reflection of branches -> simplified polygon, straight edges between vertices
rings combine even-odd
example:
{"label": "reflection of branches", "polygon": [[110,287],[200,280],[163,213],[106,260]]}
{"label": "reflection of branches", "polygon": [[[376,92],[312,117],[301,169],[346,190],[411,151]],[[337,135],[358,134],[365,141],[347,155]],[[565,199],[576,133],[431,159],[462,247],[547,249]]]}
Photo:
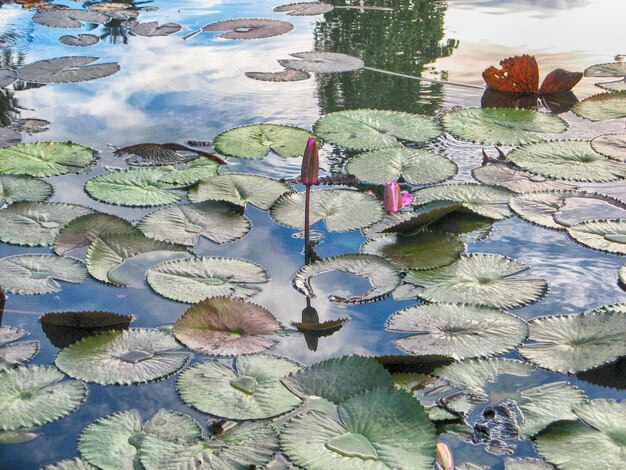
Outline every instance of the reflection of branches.
{"label": "reflection of branches", "polygon": [[18,101],[15,97],[13,91],[5,89],[1,89],[0,92],[0,126],[7,126],[19,118],[20,114]]}
{"label": "reflection of branches", "polygon": [[127,30],[122,26],[123,20],[113,19],[106,24],[102,26],[104,31],[99,36],[102,41],[108,38],[110,44],[116,44],[120,43],[127,44],[128,42],[128,37]]}

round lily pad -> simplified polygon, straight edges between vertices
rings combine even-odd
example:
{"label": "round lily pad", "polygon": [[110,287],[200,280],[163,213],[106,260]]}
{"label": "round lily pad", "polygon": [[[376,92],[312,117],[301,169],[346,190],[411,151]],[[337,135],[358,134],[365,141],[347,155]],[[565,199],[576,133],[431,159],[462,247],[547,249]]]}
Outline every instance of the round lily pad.
{"label": "round lily pad", "polygon": [[184,402],[205,413],[228,419],[244,420],[255,419],[265,419],[282,414],[300,405],[301,401],[281,383],[280,379],[300,368],[296,363],[284,358],[266,355],[241,355],[234,360],[233,369],[214,361],[207,361],[191,367],[178,378],[177,387]]}
{"label": "round lily pad", "polygon": [[173,336],[156,330],[146,329],[130,329],[104,332],[81,340],[60,351],[55,361],[56,366],[72,377],[88,382],[93,382],[101,385],[143,383],[158,380],[175,374],[188,364],[189,354],[179,351],[180,347]]}
{"label": "round lily pad", "polygon": [[53,10],[37,12],[31,19],[35,22],[49,27],[60,28],[82,28],[84,23],[95,24],[105,24],[111,19],[102,13],[91,10],[69,9],[61,9],[59,10]]}
{"label": "round lily pad", "polygon": [[87,394],[87,388],[83,383],[73,380],[63,380],[64,374],[54,367],[34,366],[19,366],[15,368],[0,371],[0,430],[12,430],[40,425],[57,420],[69,414],[83,403]]}
{"label": "round lily pad", "polygon": [[626,116],[626,90],[609,93],[604,93],[592,96],[577,103],[573,106],[572,111],[580,117],[593,121],[600,121],[619,118]]}
{"label": "round lily pad", "polygon": [[166,36],[179,32],[182,28],[180,24],[174,23],[165,23],[160,25],[156,22],[147,22],[145,23],[133,22],[130,29],[134,34],[147,37]]}
{"label": "round lily pad", "polygon": [[536,142],[544,139],[535,133],[563,133],[567,128],[567,122],[556,116],[535,111],[513,108],[467,108],[450,112],[443,117],[442,122],[445,130],[461,139],[484,144],[505,145],[517,145]]}
{"label": "round lily pad", "polygon": [[591,141],[591,147],[597,152],[608,157],[625,162],[626,162],[626,134],[606,134],[595,137]]}
{"label": "round lily pad", "polygon": [[[358,191],[337,189],[339,190],[321,190],[311,191],[310,204],[310,222],[311,226],[324,219],[327,230],[331,232],[344,232],[364,228],[382,219],[384,213],[381,203],[373,196]],[[271,209],[270,215],[277,222],[283,225],[297,229],[304,230],[305,193],[289,192],[279,198]]]}
{"label": "round lily pad", "polygon": [[238,298],[250,297],[258,293],[261,288],[257,285],[268,282],[267,272],[259,265],[243,259],[199,257],[165,262],[150,268],[147,273],[148,284],[158,293],[168,298],[183,302],[194,303],[211,297],[232,296]]}
{"label": "round lily pad", "polygon": [[442,132],[441,126],[436,122],[420,115],[401,112],[365,109],[342,111],[325,115],[315,123],[314,128],[316,135],[328,142],[345,147],[357,149],[376,149],[401,146],[398,139],[413,142],[424,142],[438,137]]}
{"label": "round lily pad", "polygon": [[613,220],[592,220],[580,223],[572,226],[567,229],[568,233],[573,239],[587,247],[616,254],[626,255],[626,219],[615,219]]}
{"label": "round lily pad", "polygon": [[426,185],[440,182],[453,177],[457,172],[457,165],[446,157],[427,150],[404,148],[392,148],[371,151],[357,156],[348,161],[346,169],[349,173],[355,175],[360,181],[377,184],[384,184],[388,181],[395,181],[401,177],[408,183],[414,185]]}
{"label": "round lily pad", "polygon": [[95,151],[87,147],[69,142],[30,142],[11,146],[0,149],[0,174],[27,175],[39,177],[53,176],[71,173],[80,173],[88,171],[95,162]]}
{"label": "round lily pad", "polygon": [[364,67],[364,62],[360,59],[343,53],[311,51],[309,52],[291,53],[290,56],[294,57],[298,60],[290,59],[284,59],[278,61],[283,67],[310,73],[325,73],[346,72],[360,69]]}
{"label": "round lily pad", "polygon": [[434,427],[423,408],[412,395],[403,390],[382,388],[370,391],[354,397],[341,404],[339,408],[341,423],[326,415],[314,411],[295,417],[282,429],[280,437],[281,446],[296,465],[310,470],[343,469],[356,470],[392,468],[431,469],[434,461],[436,436]]}
{"label": "round lily pad", "polygon": [[417,293],[422,298],[430,302],[464,303],[499,308],[519,307],[539,300],[546,294],[548,287],[546,280],[527,277],[515,277],[515,275],[527,270],[529,266],[524,263],[499,255],[477,253],[463,256],[453,264],[441,268],[424,271],[411,270],[403,280],[418,287]]}
{"label": "round lily pad", "polygon": [[309,297],[315,297],[311,283],[311,279],[317,275],[333,271],[339,271],[364,277],[368,279],[372,287],[368,292],[357,296],[345,297],[332,294],[330,298],[334,301],[346,303],[359,303],[378,300],[392,292],[400,282],[400,274],[393,264],[378,256],[366,254],[350,254],[324,259],[317,261],[300,269],[294,279],[294,284],[297,290]]}
{"label": "round lily pad", "polygon": [[96,44],[100,41],[99,37],[91,34],[78,34],[77,36],[73,36],[69,35],[63,36],[59,39],[59,42],[65,45],[77,47],[88,47]]}
{"label": "round lily pad", "polygon": [[[71,56],[44,60],[26,65],[18,70],[18,78],[24,81],[36,83],[70,83],[86,81],[103,78],[116,73],[120,70],[120,66],[116,63],[111,63],[93,64],[100,59],[96,57],[72,57]],[[109,22],[109,17],[105,16]]]}
{"label": "round lily pad", "polygon": [[216,151],[224,155],[243,158],[260,159],[266,156],[270,150],[281,156],[286,158],[299,157],[303,155],[308,139],[311,135],[310,131],[298,127],[274,124],[252,124],[227,130],[215,137],[213,144]]}
{"label": "round lily pad", "polygon": [[483,184],[490,185],[501,186],[510,190],[516,193],[525,193],[542,191],[576,189],[576,186],[565,182],[552,180],[526,171],[513,168],[511,165],[504,163],[489,163],[489,164],[473,169],[472,174],[475,179]]}
{"label": "round lily pad", "polygon": [[584,75],[587,77],[613,77],[626,76],[626,62],[615,62],[613,63],[606,63],[593,65],[584,70]]}
{"label": "round lily pad", "polygon": [[286,12],[287,15],[292,16],[307,16],[323,14],[333,10],[333,5],[328,3],[312,2],[302,2],[300,3],[296,3],[286,4],[278,6],[273,9],[274,12]]}
{"label": "round lily pad", "polygon": [[412,354],[421,355],[438,355],[447,356],[459,360],[475,357],[485,357],[504,353],[518,345],[526,338],[528,327],[523,321],[512,315],[496,309],[469,305],[447,304],[430,304],[406,308],[389,317],[387,328],[393,331],[413,333],[413,335],[394,340],[399,347]]}
{"label": "round lily pad", "polygon": [[82,283],[88,276],[84,265],[79,259],[43,254],[28,254],[8,257],[0,259],[0,286],[4,291],[22,295],[44,294],[58,292],[62,289],[56,280],[74,283]]}
{"label": "round lily pad", "polygon": [[124,330],[128,328],[133,319],[132,315],[123,315],[102,311],[93,312],[85,311],[81,312],[53,312],[44,314],[40,319],[42,328],[47,337],[54,346],[61,349],[66,347],[86,337],[95,335],[105,331],[116,330]]}
{"label": "round lily pad", "polygon": [[604,306],[583,314],[573,315],[558,315],[533,319],[529,324],[529,341],[519,348],[520,353],[526,358],[544,368],[563,373],[578,373],[616,360],[626,355],[626,304]]}
{"label": "round lily pad", "polygon": [[262,39],[281,35],[289,32],[295,27],[291,23],[279,20],[254,18],[237,18],[239,19],[226,20],[215,22],[204,26],[202,30],[206,32],[214,32],[227,31],[217,36],[218,38],[231,39]]}
{"label": "round lily pad", "polygon": [[42,180],[25,176],[0,175],[0,205],[3,203],[12,204],[16,202],[29,201],[41,202],[47,200],[53,193],[53,186]]}
{"label": "round lily pad", "polygon": [[261,352],[272,347],[276,342],[264,336],[275,334],[280,329],[280,325],[269,311],[258,305],[226,297],[216,297],[207,299],[193,305],[185,313],[174,325],[173,332],[177,339],[189,348],[204,354],[223,356],[243,354],[251,354]]}

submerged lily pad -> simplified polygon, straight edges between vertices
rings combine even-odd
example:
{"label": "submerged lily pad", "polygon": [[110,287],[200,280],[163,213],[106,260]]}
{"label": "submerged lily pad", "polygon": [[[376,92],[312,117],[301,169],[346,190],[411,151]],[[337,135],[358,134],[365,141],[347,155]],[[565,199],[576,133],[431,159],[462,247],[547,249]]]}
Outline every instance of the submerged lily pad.
{"label": "submerged lily pad", "polygon": [[363,393],[344,402],[339,407],[341,423],[324,414],[312,411],[296,417],[286,424],[280,435],[281,446],[296,465],[311,470],[356,470],[392,468],[431,469],[434,461],[436,436],[434,427],[423,408],[410,394],[403,390],[382,388]]}
{"label": "submerged lily pad", "polygon": [[27,175],[39,177],[55,176],[70,173],[82,173],[88,171],[95,162],[95,151],[87,147],[69,142],[31,142],[11,146],[0,149],[0,174]]}
{"label": "submerged lily pad", "polygon": [[605,93],[592,96],[577,103],[573,106],[572,111],[580,117],[593,121],[600,121],[619,118],[626,116],[626,91],[617,91],[619,92]]}
{"label": "submerged lily pad", "polygon": [[86,337],[95,335],[104,331],[128,329],[130,323],[134,318],[130,315],[123,315],[101,311],[99,312],[54,312],[43,315],[40,319],[43,330],[47,337],[54,346],[61,349],[66,347]]}
{"label": "submerged lily pad", "polygon": [[281,35],[289,32],[295,27],[291,23],[279,20],[254,18],[237,18],[239,19],[226,20],[215,22],[204,26],[202,30],[206,32],[214,32],[227,31],[217,36],[218,38],[231,39],[262,39]]}
{"label": "submerged lily pad", "polygon": [[[114,74],[120,70],[120,66],[116,63],[92,64],[100,59],[96,57],[76,57],[70,56],[44,60],[25,65],[18,70],[18,78],[24,81],[36,83],[70,83],[86,81],[103,78]],[[110,19],[104,15],[108,21]]]}
{"label": "submerged lily pad", "polygon": [[356,70],[363,68],[365,64],[361,59],[343,53],[329,52],[312,51],[289,54],[299,60],[289,59],[278,60],[279,64],[288,69],[292,69],[310,73],[327,73],[346,72]]}
{"label": "submerged lily pad", "polygon": [[277,6],[272,10],[275,12],[286,12],[287,15],[292,16],[307,16],[323,14],[333,10],[333,5],[328,3],[312,2],[303,2],[299,3],[294,3]]}
{"label": "submerged lily pad", "polygon": [[626,219],[616,219],[614,220],[592,220],[580,223],[572,226],[567,229],[569,235],[578,242],[590,248],[617,254],[626,255]]}
{"label": "submerged lily pad", "polygon": [[91,10],[69,9],[61,9],[59,10],[54,10],[37,12],[31,19],[38,24],[56,28],[79,28],[83,27],[84,23],[95,24],[106,24],[111,18],[100,12]]}
{"label": "submerged lily pad", "polygon": [[227,297],[208,298],[195,304],[187,310],[183,316],[174,324],[173,333],[179,341],[191,349],[205,354],[222,356],[257,353],[271,348],[276,342],[263,336],[274,334],[280,329],[280,325],[269,311],[257,305],[240,300],[231,299]]}
{"label": "submerged lily pad", "polygon": [[502,186],[516,193],[524,193],[553,190],[577,189],[574,185],[560,181],[555,181],[536,175],[524,170],[514,169],[511,165],[504,163],[489,163],[473,170],[471,175],[478,181],[484,184],[489,185]]}
{"label": "submerged lily pad", "polygon": [[130,329],[104,332],[81,340],[60,351],[55,361],[57,367],[72,377],[88,382],[93,382],[101,385],[143,383],[158,380],[175,374],[185,366],[190,354],[180,351],[180,346],[171,335],[156,330],[146,329]]}
{"label": "submerged lily pad", "polygon": [[268,282],[267,272],[259,265],[243,259],[198,257],[165,262],[150,268],[147,273],[147,282],[156,292],[168,298],[183,302],[194,303],[211,297],[232,296],[236,298],[243,298],[252,296],[258,293],[261,288],[257,285]]}
{"label": "submerged lily pad", "polygon": [[[311,226],[324,219],[327,230],[331,232],[342,232],[364,228],[382,219],[384,213],[381,203],[373,196],[355,190],[318,190],[311,191],[310,206],[310,222]],[[306,199],[304,193],[289,192],[279,198],[271,209],[270,215],[277,222],[283,225],[297,229],[304,229],[304,211]]]}
{"label": "submerged lily pad", "polygon": [[567,128],[567,122],[556,116],[535,111],[513,108],[467,108],[450,112],[443,117],[442,122],[446,131],[461,139],[484,144],[507,145],[518,145],[540,141],[544,139],[535,133],[563,133]]}
{"label": "submerged lily pad", "polygon": [[339,271],[364,277],[368,279],[372,287],[368,292],[357,296],[345,297],[332,294],[330,300],[346,303],[359,303],[378,300],[392,292],[400,282],[400,274],[393,264],[378,256],[365,254],[349,254],[330,258],[322,259],[300,269],[294,279],[294,284],[297,290],[309,297],[315,297],[311,283],[311,279],[317,275],[333,271]]}
{"label": "submerged lily pad", "polygon": [[0,259],[0,286],[4,291],[22,295],[44,294],[58,292],[62,289],[57,280],[74,283],[82,283],[88,276],[84,265],[79,259],[43,254],[27,254],[13,256]]}
{"label": "submerged lily pad", "polygon": [[93,242],[99,237],[108,238],[113,238],[119,236],[130,236],[140,234],[139,230],[126,220],[116,216],[104,213],[95,212],[76,218],[64,225],[59,232],[54,242],[54,249],[55,253],[62,255],[72,250],[90,245]]}
{"label": "submerged lily pad", "polygon": [[442,132],[441,126],[436,122],[420,115],[401,112],[366,109],[333,112],[324,116],[315,123],[314,128],[316,135],[328,142],[345,147],[357,149],[376,149],[401,146],[398,139],[413,142],[424,142],[438,137]]}
{"label": "submerged lily pad", "polygon": [[420,355],[439,355],[452,357],[459,360],[475,357],[483,357],[501,354],[517,346],[525,339],[528,332],[528,326],[516,317],[500,310],[470,305],[446,304],[430,304],[411,307],[397,312],[388,319],[387,328],[393,331],[411,333],[415,335],[393,340],[399,347],[413,354]]}
{"label": "submerged lily pad", "polygon": [[596,137],[591,140],[591,147],[597,152],[610,158],[626,162],[626,134],[605,134]]}
{"label": "submerged lily pad", "polygon": [[87,388],[83,383],[73,380],[63,380],[64,374],[54,367],[34,366],[19,366],[15,368],[0,371],[0,430],[15,430],[20,428],[41,425],[62,418],[80,406],[86,398]]}
{"label": "submerged lily pad", "polygon": [[520,307],[539,300],[546,294],[548,287],[547,282],[543,279],[524,277],[512,277],[530,268],[524,263],[500,255],[477,253],[463,256],[453,264],[441,268],[425,271],[411,270],[403,280],[418,287],[417,293],[422,298],[430,302],[464,303],[499,308]]}
{"label": "submerged lily pad", "polygon": [[302,156],[311,132],[303,128],[291,126],[274,124],[252,124],[227,130],[216,136],[213,142],[216,151],[224,155],[242,158],[260,159],[266,156],[268,152],[272,151],[282,157],[289,158]]}
{"label": "submerged lily pad", "polygon": [[73,36],[69,35],[63,36],[59,39],[60,43],[70,46],[79,47],[88,47],[96,44],[100,41],[99,37],[91,34],[78,34],[77,36]]}
{"label": "submerged lily pad", "polygon": [[149,37],[166,36],[179,32],[182,28],[180,24],[174,23],[167,23],[160,25],[156,22],[147,22],[145,23],[133,22],[130,30],[136,35]]}
{"label": "submerged lily pad", "polygon": [[0,175],[0,207],[3,203],[12,204],[16,202],[29,201],[41,202],[49,198],[54,192],[52,185],[42,180],[25,176]]}
{"label": "submerged lily pad", "polygon": [[612,306],[604,306],[582,314],[574,315],[558,315],[533,319],[529,324],[530,332],[528,340],[519,350],[524,357],[544,368],[563,373],[578,373],[616,360],[626,355],[626,303]]}
{"label": "submerged lily pad", "polygon": [[346,169],[349,173],[355,175],[360,181],[378,184],[384,184],[388,181],[395,181],[401,177],[408,183],[414,185],[426,185],[443,181],[453,177],[457,172],[457,165],[446,157],[427,150],[406,148],[392,148],[372,151],[355,157],[348,161]]}
{"label": "submerged lily pad", "polygon": [[251,419],[264,419],[279,415],[299,406],[300,400],[287,389],[279,380],[285,376],[300,369],[299,365],[285,358],[266,355],[243,355],[236,358],[232,369],[214,361],[207,361],[191,367],[178,378],[177,387],[184,402],[205,413],[228,419],[246,420]]}
{"label": "submerged lily pad", "polygon": [[172,165],[188,162],[197,156],[190,157],[181,155],[178,148],[173,148],[167,144],[144,143],[124,147],[116,149],[114,153],[115,156],[127,158],[127,163],[131,165],[144,166],[149,166]]}

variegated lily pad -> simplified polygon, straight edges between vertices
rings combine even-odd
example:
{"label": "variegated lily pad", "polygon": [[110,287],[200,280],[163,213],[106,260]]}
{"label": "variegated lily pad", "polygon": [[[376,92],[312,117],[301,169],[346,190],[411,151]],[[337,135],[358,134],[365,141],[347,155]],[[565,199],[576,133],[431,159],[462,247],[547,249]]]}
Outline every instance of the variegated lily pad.
{"label": "variegated lily pad", "polygon": [[109,17],[97,11],[90,10],[68,9],[62,9],[58,10],[54,10],[38,12],[31,18],[35,22],[47,26],[57,28],[81,28],[84,23],[95,24],[104,24],[111,20]]}
{"label": "variegated lily pad", "polygon": [[[23,81],[46,84],[49,83],[70,83],[86,81],[103,78],[116,73],[120,70],[120,66],[116,63],[111,63],[93,64],[100,59],[96,57],[74,57],[70,56],[44,60],[26,65],[18,70],[18,78]],[[110,18],[103,14],[108,22]],[[101,14],[96,12],[89,12],[92,13]],[[59,10],[61,12],[68,10]],[[57,13],[53,11],[51,13]]]}
{"label": "variegated lily pad", "polygon": [[93,212],[86,215],[76,218],[64,225],[58,234],[54,242],[54,249],[55,253],[62,255],[72,250],[83,247],[88,246],[99,237],[106,238],[113,238],[121,236],[126,236],[141,235],[138,229],[126,220],[113,215],[97,212]]}
{"label": "variegated lily pad", "polygon": [[361,59],[342,53],[314,51],[289,54],[297,59],[287,59],[279,60],[280,65],[288,69],[293,69],[310,73],[327,73],[346,72],[360,69],[364,67],[364,63]]}
{"label": "variegated lily pad", "polygon": [[542,191],[576,189],[576,186],[565,182],[552,180],[526,171],[513,168],[510,164],[502,163],[489,163],[473,170],[472,175],[478,181],[484,184],[489,185],[502,186],[516,193],[525,193]]}
{"label": "variegated lily pad", "polygon": [[53,176],[71,173],[80,173],[88,171],[95,162],[95,151],[87,147],[69,142],[31,142],[11,146],[0,149],[0,174],[27,175],[39,177]]}
{"label": "variegated lily pad", "polygon": [[226,20],[220,21],[206,25],[201,29],[206,32],[216,32],[227,31],[217,36],[218,38],[231,39],[262,39],[281,35],[289,32],[295,27],[291,23],[284,21],[271,19],[249,18],[237,18],[239,19]]}
{"label": "variegated lily pad", "polygon": [[105,331],[116,330],[123,330],[127,329],[133,319],[132,315],[122,315],[103,311],[97,312],[85,312],[55,312],[44,314],[40,319],[43,330],[47,337],[54,346],[61,349],[66,347],[86,337],[95,335]]}
{"label": "variegated lily pad", "polygon": [[294,3],[277,6],[272,10],[275,12],[286,12],[287,15],[292,16],[307,16],[323,14],[333,10],[333,5],[328,3],[312,2],[303,2],[299,3]]}
{"label": "variegated lily pad", "polygon": [[624,162],[626,162],[626,134],[606,134],[595,137],[591,141],[591,147],[597,152],[610,158]]}
{"label": "variegated lily pad", "polygon": [[572,109],[574,113],[583,118],[593,121],[600,121],[619,118],[626,116],[626,90],[609,93],[603,93],[589,97],[575,104]]}
{"label": "variegated lily pad", "polygon": [[44,294],[58,292],[62,289],[57,280],[74,283],[81,283],[88,277],[84,264],[79,260],[72,258],[43,254],[28,254],[8,257],[0,259],[0,286],[4,291],[22,295]]}
{"label": "variegated lily pad", "polygon": [[274,124],[252,124],[227,130],[216,136],[213,142],[216,151],[224,155],[242,158],[260,159],[266,156],[270,150],[281,156],[287,158],[303,156],[307,141],[312,132],[298,127]]}
{"label": "variegated lily pad", "polygon": [[569,235],[578,242],[590,248],[617,254],[626,255],[626,219],[616,219],[614,220],[592,220],[580,223],[572,226],[567,229]]}
{"label": "variegated lily pad", "polygon": [[180,351],[180,346],[172,336],[157,330],[145,329],[129,329],[104,332],[81,340],[60,351],[55,361],[56,366],[69,375],[80,380],[104,385],[117,384],[124,385],[154,381],[176,374],[187,364],[190,354]]}
{"label": "variegated lily pad", "polygon": [[25,176],[0,175],[0,207],[3,203],[12,204],[16,202],[29,201],[41,202],[49,198],[53,193],[53,186],[42,180]]}

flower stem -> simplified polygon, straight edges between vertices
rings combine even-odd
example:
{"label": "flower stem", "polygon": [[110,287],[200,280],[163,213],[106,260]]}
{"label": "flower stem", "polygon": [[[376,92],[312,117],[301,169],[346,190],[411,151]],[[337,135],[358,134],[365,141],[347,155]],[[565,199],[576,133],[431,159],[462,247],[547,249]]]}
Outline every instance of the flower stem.
{"label": "flower stem", "polygon": [[310,240],[310,200],[311,186],[307,184],[306,188],[305,199],[305,219],[304,223],[305,227],[305,248],[304,246],[305,254],[305,264],[307,265],[311,263],[310,255],[311,251]]}

